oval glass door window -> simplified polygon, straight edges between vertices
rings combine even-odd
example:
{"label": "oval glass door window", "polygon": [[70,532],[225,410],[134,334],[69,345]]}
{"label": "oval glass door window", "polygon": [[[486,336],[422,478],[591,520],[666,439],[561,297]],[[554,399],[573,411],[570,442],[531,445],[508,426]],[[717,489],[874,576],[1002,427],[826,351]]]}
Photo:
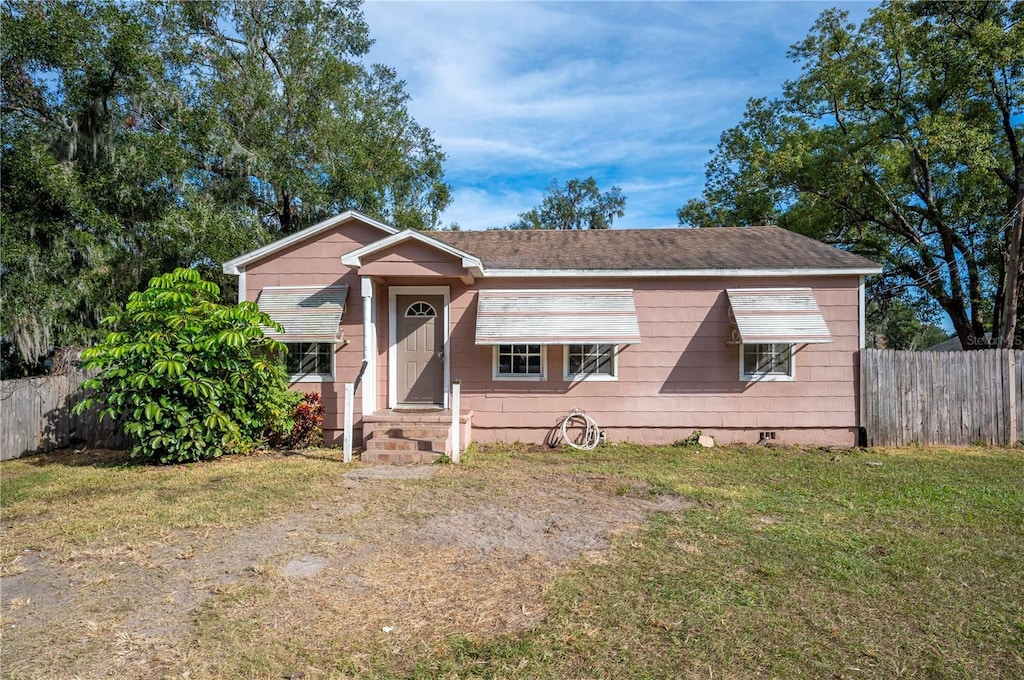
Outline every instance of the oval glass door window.
{"label": "oval glass door window", "polygon": [[433,306],[426,302],[419,301],[410,304],[405,313],[405,317],[436,317],[436,312]]}

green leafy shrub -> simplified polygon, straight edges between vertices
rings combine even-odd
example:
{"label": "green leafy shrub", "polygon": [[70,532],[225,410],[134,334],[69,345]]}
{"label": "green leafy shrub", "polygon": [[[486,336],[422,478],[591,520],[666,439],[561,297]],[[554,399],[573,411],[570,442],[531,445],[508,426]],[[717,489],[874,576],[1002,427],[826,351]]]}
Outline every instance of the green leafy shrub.
{"label": "green leafy shrub", "polygon": [[219,304],[219,288],[191,269],[179,269],[152,279],[145,291],[132,293],[124,311],[102,320],[103,326],[110,331],[103,343],[82,352],[85,367],[99,372],[83,386],[94,391],[75,408],[81,411],[100,401],[101,415],[119,419],[133,442],[132,456],[154,463],[177,463],[211,459],[226,453],[248,453],[270,434],[291,432],[295,408],[302,395],[287,390],[287,377],[280,359],[286,349],[283,344],[265,336],[262,327],[282,329],[250,301],[233,306]]}
{"label": "green leafy shrub", "polygon": [[293,448],[308,448],[318,446],[323,443],[323,423],[324,407],[319,393],[312,392],[302,394],[302,399],[295,408],[294,417],[294,426],[291,432],[285,440],[286,445]]}

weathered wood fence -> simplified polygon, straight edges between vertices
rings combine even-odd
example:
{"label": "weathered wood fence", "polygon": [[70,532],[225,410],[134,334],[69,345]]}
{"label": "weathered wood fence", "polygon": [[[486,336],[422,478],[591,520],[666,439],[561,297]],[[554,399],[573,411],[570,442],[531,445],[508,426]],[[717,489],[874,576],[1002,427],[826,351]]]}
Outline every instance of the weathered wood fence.
{"label": "weathered wood fence", "polygon": [[983,444],[1014,445],[1024,437],[1024,351],[1004,350],[981,350],[954,352],[924,352],[866,349],[861,352],[860,378],[861,412],[869,446],[898,446],[918,444],[940,444],[962,445]]}
{"label": "weathered wood fence", "polygon": [[76,416],[71,410],[84,396],[80,386],[88,376],[84,371],[72,370],[64,374],[0,382],[0,460],[16,458],[25,454],[52,450],[81,442],[95,447],[122,448],[128,443],[109,418],[100,421],[95,408]]}

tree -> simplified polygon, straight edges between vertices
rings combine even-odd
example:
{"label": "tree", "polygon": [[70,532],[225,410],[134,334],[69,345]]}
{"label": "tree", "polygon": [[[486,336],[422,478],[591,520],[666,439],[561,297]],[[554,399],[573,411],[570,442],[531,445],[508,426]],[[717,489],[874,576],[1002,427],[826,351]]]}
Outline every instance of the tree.
{"label": "tree", "polygon": [[408,96],[393,70],[380,65],[365,66],[361,59],[372,43],[357,0],[236,0],[232,2],[202,1],[168,5],[164,20],[170,27],[168,49],[182,65],[181,86],[189,102],[188,135],[197,145],[195,180],[219,199],[250,210],[273,234],[286,235],[349,207],[405,228],[429,229],[437,226],[441,212],[450,202],[450,188],[443,182],[442,155],[429,130],[417,124],[407,112]]}
{"label": "tree", "polygon": [[219,263],[350,207],[404,227],[433,228],[451,195],[443,179],[443,155],[427,129],[417,125],[407,111],[408,95],[392,70],[362,62],[371,40],[357,2],[278,1],[114,3],[61,0],[5,0],[0,18],[4,47],[0,69],[3,152],[0,175],[4,246],[0,256],[3,302],[0,331],[5,346],[3,373],[39,371],[42,359],[57,346],[89,343],[99,337],[99,322],[152,277],[180,266],[197,267],[206,277],[221,283],[225,299],[233,298],[232,284],[219,270]]}
{"label": "tree", "polygon": [[678,213],[681,225],[718,226],[768,222],[853,249],[882,262],[888,286],[915,288],[948,314],[964,346],[978,347],[990,328],[1001,346],[1021,346],[1016,333],[1021,294],[1021,248],[1024,219],[1024,3],[966,2],[958,3],[883,3],[857,28],[837,9],[822,13],[808,37],[791,49],[791,57],[804,65],[800,77],[786,83],[780,100],[751,99],[741,124],[724,132],[708,170],[703,198],[688,202]]}
{"label": "tree", "polygon": [[130,455],[151,463],[178,463],[216,458],[226,453],[251,451],[268,432],[283,434],[292,432],[294,408],[303,395],[288,391],[288,379],[280,358],[286,349],[282,343],[264,336],[263,326],[284,330],[249,301],[229,306],[219,304],[219,288],[191,269],[179,269],[152,279],[146,291],[132,293],[124,311],[103,319],[103,326],[110,331],[103,342],[82,352],[85,367],[100,372],[83,386],[96,392],[75,406],[79,412],[101,402],[101,416],[120,420],[134,444]]}
{"label": "tree", "polygon": [[584,180],[572,179],[560,186],[557,180],[552,180],[540,205],[520,214],[518,220],[509,226],[510,229],[609,229],[615,218],[621,218],[624,214],[626,199],[620,188],[613,186],[609,191],[602,193],[593,177]]}
{"label": "tree", "polygon": [[906,292],[896,295],[884,291],[868,297],[866,315],[867,346],[906,350],[924,350],[945,340],[948,336],[937,323],[937,311],[932,301],[915,299]]}
{"label": "tree", "polygon": [[153,32],[143,16],[120,6],[105,3],[23,2],[12,0],[3,4],[2,23],[4,46],[1,74],[3,160],[0,171],[4,245],[0,261],[3,282],[3,307],[0,334],[17,349],[16,361],[29,368],[56,346],[94,339],[100,318],[135,288],[140,276],[152,275],[169,260],[169,243],[181,240],[168,216],[178,212],[173,182],[185,164],[174,142],[152,115],[159,107],[157,93],[165,88],[162,64],[152,48]]}

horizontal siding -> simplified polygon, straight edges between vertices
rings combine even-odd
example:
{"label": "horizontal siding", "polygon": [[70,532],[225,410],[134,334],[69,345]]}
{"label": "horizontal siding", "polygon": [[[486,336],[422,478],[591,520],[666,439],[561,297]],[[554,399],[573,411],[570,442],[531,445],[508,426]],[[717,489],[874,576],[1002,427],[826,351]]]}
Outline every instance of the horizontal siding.
{"label": "horizontal siding", "polygon": [[[618,356],[618,381],[567,383],[563,378],[562,346],[547,347],[547,380],[539,382],[515,382],[491,380],[491,348],[475,346],[476,294],[460,285],[452,289],[452,375],[462,380],[463,404],[474,412],[474,427],[483,439],[492,431],[515,427],[542,433],[571,408],[583,408],[603,427],[635,432],[650,427],[666,433],[689,429],[746,431],[752,429],[837,429],[845,441],[856,428],[855,359],[859,341],[857,278],[806,277],[792,280],[792,285],[811,287],[834,342],[803,346],[796,355],[796,381],[748,383],[739,381],[739,346],[726,343],[732,333],[726,289],[736,282],[703,280],[685,281],[637,281],[633,287],[642,342],[625,348]],[[588,281],[595,288],[623,287],[621,280]],[[777,280],[742,281],[744,287],[783,285]],[[505,288],[523,288],[525,282],[508,281]],[[495,287],[494,281],[478,281],[480,287]]]}
{"label": "horizontal siding", "polygon": [[[361,367],[363,347],[362,326],[362,310],[359,275],[339,262],[341,255],[378,240],[382,235],[381,231],[359,222],[349,221],[327,231],[314,241],[297,244],[256,263],[250,264],[246,269],[246,299],[256,301],[262,288],[281,286],[316,286],[347,285],[350,289],[344,315],[341,321],[341,336],[347,342],[338,344],[335,351],[334,382],[299,382],[292,385],[291,390],[320,393],[324,406],[324,420],[325,440],[329,443],[337,443],[341,435],[344,407],[344,383],[354,381]],[[362,390],[358,390],[354,404],[357,430],[361,429]]]}
{"label": "horizontal siding", "polygon": [[[387,405],[388,285],[450,285],[451,378],[462,379],[463,409],[474,411],[473,429],[481,439],[516,438],[512,433],[545,433],[571,408],[583,408],[618,439],[663,440],[697,429],[737,434],[731,439],[741,440],[755,429],[792,430],[791,441],[798,441],[802,432],[830,432],[851,444],[856,426],[855,368],[858,339],[858,277],[795,277],[786,280],[733,278],[672,280],[652,279],[626,282],[620,279],[573,281],[572,288],[633,289],[641,342],[625,347],[618,357],[618,381],[567,382],[563,378],[563,347],[547,347],[548,380],[540,382],[495,381],[491,377],[492,348],[476,345],[477,289],[550,289],[558,284],[551,280],[479,280],[471,288],[452,276],[456,262],[444,255],[419,253],[415,243],[410,248],[388,251],[367,264],[386,267],[387,282],[374,286],[377,318],[377,408]],[[803,286],[811,289],[834,342],[803,347],[796,356],[796,381],[749,383],[739,381],[739,348],[726,342],[732,336],[727,288]],[[335,383],[300,383],[295,388],[322,392],[329,440],[340,432],[344,383],[356,379],[362,358],[362,309],[358,296],[360,276],[340,263],[340,255],[378,239],[381,232],[358,224],[329,231],[315,242],[299,245],[247,268],[247,298],[254,300],[263,286],[347,284],[354,289],[341,325],[347,343],[336,351]],[[355,406],[358,421],[362,389]],[[811,440],[823,442],[833,434]]]}

